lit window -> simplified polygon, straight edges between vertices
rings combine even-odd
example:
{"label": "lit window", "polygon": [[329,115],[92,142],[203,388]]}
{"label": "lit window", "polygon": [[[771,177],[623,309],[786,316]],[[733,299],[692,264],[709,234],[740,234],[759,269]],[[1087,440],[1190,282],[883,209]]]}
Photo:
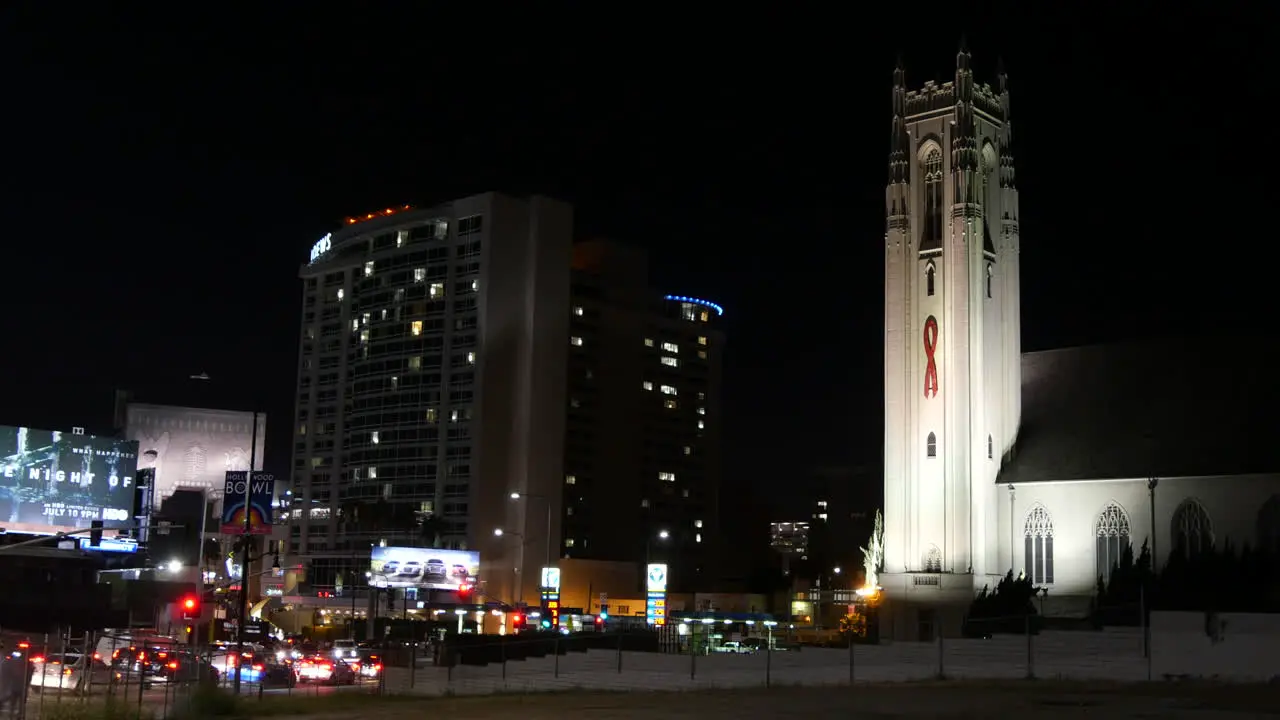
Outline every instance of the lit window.
{"label": "lit window", "polygon": [[398,230],[396,238],[396,245],[398,248],[403,246],[406,241],[408,237],[408,230]]}
{"label": "lit window", "polygon": [[370,438],[372,444],[379,444],[380,440],[379,431],[372,431]]}
{"label": "lit window", "polygon": [[661,481],[670,482],[674,482],[676,479],[675,474],[670,472],[658,472],[658,479]]}
{"label": "lit window", "polygon": [[643,381],[643,389],[647,391],[652,391],[654,386],[652,382],[648,381]]}
{"label": "lit window", "polygon": [[695,520],[694,523],[694,527],[697,528],[702,528],[703,526],[703,521],[701,520]]}
{"label": "lit window", "polygon": [[707,322],[709,318],[709,315],[707,311],[702,311],[700,314],[700,322]]}
{"label": "lit window", "polygon": [[697,426],[698,430],[701,430],[705,429],[705,424],[703,420],[699,419],[697,422]]}
{"label": "lit window", "polygon": [[569,548],[574,546],[575,542],[573,538],[566,538],[564,542],[565,547]]}
{"label": "lit window", "polygon": [[376,466],[372,466],[368,468],[368,479],[377,479],[378,475],[377,468]]}
{"label": "lit window", "polygon": [[708,353],[704,350],[698,350],[697,352],[698,358],[704,360],[708,359]]}
{"label": "lit window", "polygon": [[352,323],[352,331],[354,332],[358,330],[359,328],[359,320],[353,318]]}
{"label": "lit window", "polygon": [[300,435],[306,435],[307,430],[307,426],[304,422],[303,424],[301,424],[298,431]]}
{"label": "lit window", "polygon": [[667,352],[675,353],[679,353],[679,346],[673,343],[665,342],[662,345],[662,349]]}
{"label": "lit window", "polygon": [[471,282],[471,292],[478,292],[479,286],[479,280],[474,278]]}
{"label": "lit window", "polygon": [[571,474],[565,476],[565,485],[576,485],[576,476]]}
{"label": "lit window", "polygon": [[691,455],[692,449],[690,446],[685,446],[684,445],[683,450],[684,455],[688,456]]}
{"label": "lit window", "polygon": [[572,346],[581,347],[583,344],[583,339],[577,336],[573,336],[570,341]]}
{"label": "lit window", "polygon": [[360,320],[361,324],[367,325],[370,321],[370,317],[371,317],[369,312],[363,312]]}
{"label": "lit window", "polygon": [[426,276],[426,272],[425,268],[415,268],[413,271],[413,277],[415,282],[420,282],[424,281]]}
{"label": "lit window", "polygon": [[422,334],[423,326],[423,322],[420,320],[411,321],[411,334],[414,336],[419,336]]}
{"label": "lit window", "polygon": [[661,357],[661,363],[666,366],[673,367],[678,367],[679,363],[677,358],[667,356]]}
{"label": "lit window", "polygon": [[695,542],[700,543],[702,542],[702,537],[700,533],[696,533],[695,536]]}
{"label": "lit window", "polygon": [[697,341],[699,345],[703,346],[707,346],[708,341],[706,336],[699,336]]}
{"label": "lit window", "polygon": [[374,271],[374,261],[369,261],[364,264],[364,276],[367,277],[372,276]]}
{"label": "lit window", "polygon": [[705,415],[706,411],[705,407],[698,407],[696,412],[700,415]]}
{"label": "lit window", "polygon": [[365,329],[360,331],[359,338],[361,344],[368,344],[370,335],[369,330]]}
{"label": "lit window", "polygon": [[664,405],[666,409],[677,409],[677,402],[673,399],[668,399],[664,401]]}
{"label": "lit window", "polygon": [[692,303],[684,302],[681,305],[683,319],[690,321],[695,320],[695,307]]}
{"label": "lit window", "polygon": [[676,395],[679,393],[675,387],[668,385],[661,385],[661,393],[669,395]]}
{"label": "lit window", "polygon": [[650,504],[648,499],[642,499],[641,504],[641,508],[646,508],[650,507]]}
{"label": "lit window", "polygon": [[340,288],[336,291],[336,297],[338,301],[342,301],[345,296],[344,290]]}
{"label": "lit window", "polygon": [[425,412],[425,421],[430,424],[435,424],[438,420],[438,408],[427,408]]}
{"label": "lit window", "polygon": [[575,306],[573,309],[573,314],[579,317],[583,316],[584,310],[582,306]]}
{"label": "lit window", "polygon": [[466,359],[468,364],[474,365],[476,361],[476,355],[474,351],[471,351],[467,353]]}
{"label": "lit window", "polygon": [[390,380],[390,385],[393,390],[398,388],[398,376],[391,376],[389,380]]}
{"label": "lit window", "polygon": [[444,283],[440,282],[432,283],[429,288],[429,297],[434,299],[443,297],[444,293]]}
{"label": "lit window", "polygon": [[422,360],[421,356],[413,356],[408,359],[408,368],[411,370],[419,370],[421,367]]}
{"label": "lit window", "polygon": [[651,338],[645,338],[644,343],[646,347],[654,347],[654,340]]}

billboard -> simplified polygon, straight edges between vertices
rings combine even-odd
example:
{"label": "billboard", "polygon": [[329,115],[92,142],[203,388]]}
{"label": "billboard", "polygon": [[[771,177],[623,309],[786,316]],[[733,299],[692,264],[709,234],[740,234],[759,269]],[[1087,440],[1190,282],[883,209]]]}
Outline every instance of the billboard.
{"label": "billboard", "polygon": [[102,520],[106,529],[131,526],[139,445],[133,441],[19,427],[0,426],[0,526],[11,532],[46,534],[89,528],[93,520]]}
{"label": "billboard", "polygon": [[474,586],[478,583],[479,565],[479,553],[472,551],[426,548],[392,547],[376,547],[372,550],[370,583],[373,587],[386,588],[417,588],[447,590],[457,590],[462,586]]}
{"label": "billboard", "polygon": [[[244,535],[247,515],[249,534],[260,535],[270,534],[273,520],[272,513],[274,501],[274,476],[270,473],[259,471],[252,471],[251,491],[246,486],[248,471],[226,471],[223,492],[223,508],[221,518],[221,532],[225,534]],[[246,494],[248,503],[246,507]]]}
{"label": "billboard", "polygon": [[126,437],[139,443],[139,467],[155,467],[156,477],[153,501],[157,506],[179,489],[202,489],[215,504],[221,500],[225,485],[224,479],[226,471],[243,471],[253,467],[263,467],[266,425],[266,414],[258,413],[255,459],[251,466],[249,455],[255,443],[253,437],[254,413],[250,412],[129,403],[126,410]]}
{"label": "billboard", "polygon": [[651,563],[647,565],[646,584],[646,590],[650,593],[665,593],[667,588],[667,574],[668,566],[665,564]]}

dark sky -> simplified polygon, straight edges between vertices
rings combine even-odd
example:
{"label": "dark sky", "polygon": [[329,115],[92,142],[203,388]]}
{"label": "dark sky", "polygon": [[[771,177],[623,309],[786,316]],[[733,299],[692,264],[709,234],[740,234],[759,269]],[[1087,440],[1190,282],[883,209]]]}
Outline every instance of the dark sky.
{"label": "dark sky", "polygon": [[882,247],[891,71],[901,52],[911,85],[952,79],[958,37],[966,31],[979,81],[993,82],[1000,54],[1010,74],[1022,217],[1023,345],[1030,350],[1230,324],[1249,326],[1268,279],[1234,272],[1248,250],[1273,239],[1274,163],[1259,109],[1271,105],[1272,23],[1258,14],[1227,15],[1230,2],[1196,10],[1178,4],[1124,3],[1100,13],[1067,3],[1061,13],[1024,16],[969,11],[967,25],[909,17],[710,17],[716,24],[649,25],[623,5],[598,18],[561,18],[555,28],[522,24],[521,43],[492,31],[498,9],[482,19],[372,12],[369,2],[323,17],[308,3],[224,4],[205,14],[189,6],[44,4],[0,10],[0,56],[6,67],[4,155],[0,166],[8,340],[0,361],[0,422],[41,426],[99,425],[109,416],[113,386],[180,389],[196,371],[215,377],[217,401],[270,412],[269,463],[286,469],[298,334],[299,268],[312,243],[348,215],[399,203],[425,204],[484,190],[549,193],[578,204],[579,236],[606,235],[650,248],[655,284],[723,303],[728,324],[728,484],[749,498],[809,476],[814,467],[878,463],[881,445]]}

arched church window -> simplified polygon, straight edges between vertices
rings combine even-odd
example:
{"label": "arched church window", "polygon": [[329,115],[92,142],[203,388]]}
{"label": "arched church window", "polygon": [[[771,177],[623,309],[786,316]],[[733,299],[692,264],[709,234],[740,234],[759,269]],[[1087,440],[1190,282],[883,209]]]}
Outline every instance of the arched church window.
{"label": "arched church window", "polygon": [[1197,500],[1189,498],[1181,503],[1175,511],[1172,520],[1171,534],[1175,550],[1191,557],[1212,550],[1214,545],[1214,536],[1211,520],[1203,507]]}
{"label": "arched church window", "polygon": [[993,459],[994,453],[993,438],[989,433],[987,440],[987,453],[988,459]]}
{"label": "arched church window", "polygon": [[1053,527],[1051,518],[1047,510],[1042,505],[1035,505],[1029,513],[1024,524],[1024,557],[1025,571],[1035,585],[1051,584],[1054,582],[1053,565]]}
{"label": "arched church window", "polygon": [[935,433],[931,432],[927,435],[926,444],[926,455],[930,458],[936,457],[937,453],[937,441]]}
{"label": "arched church window", "polygon": [[931,545],[925,555],[923,564],[924,568],[924,572],[937,573],[942,573],[942,558],[941,553],[936,545]]}
{"label": "arched church window", "polygon": [[985,281],[986,285],[986,298],[993,298],[993,288],[994,272],[993,265],[987,263],[986,268],[986,277]]}
{"label": "arched church window", "polygon": [[1257,516],[1257,546],[1260,551],[1280,554],[1280,495],[1272,495],[1263,505],[1260,509]]}
{"label": "arched church window", "polygon": [[929,150],[924,162],[924,213],[922,229],[921,247],[928,248],[940,247],[942,238],[942,155],[939,148],[934,147]]}
{"label": "arched church window", "polygon": [[1096,564],[1098,576],[1109,582],[1112,568],[1118,564],[1123,555],[1130,547],[1130,525],[1128,516],[1122,508],[1113,502],[1106,506],[1098,518],[1095,526],[1096,534]]}
{"label": "arched church window", "polygon": [[935,295],[935,285],[936,269],[933,263],[929,262],[926,266],[925,272],[926,288],[926,294],[931,297]]}

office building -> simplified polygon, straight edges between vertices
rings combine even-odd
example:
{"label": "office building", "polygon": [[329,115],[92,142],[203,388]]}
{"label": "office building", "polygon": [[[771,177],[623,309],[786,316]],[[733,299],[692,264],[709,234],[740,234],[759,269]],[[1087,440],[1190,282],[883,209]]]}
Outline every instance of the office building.
{"label": "office building", "polygon": [[590,241],[574,245],[568,375],[568,400],[563,497],[563,552],[566,557],[669,564],[668,583],[675,588],[694,588],[710,579],[716,539],[721,459],[721,379],[725,337],[721,325],[722,307],[711,301],[659,292],[649,285],[647,257],[642,251],[606,241]]}
{"label": "office building", "polygon": [[307,565],[311,586],[362,585],[373,544],[432,546],[480,551],[482,576],[511,577],[489,564],[500,560],[510,539],[495,537],[492,530],[510,522],[509,513],[518,510],[540,517],[541,507],[509,501],[511,491],[558,499],[564,476],[565,368],[569,346],[569,270],[573,223],[572,207],[544,197],[516,198],[490,192],[426,208],[398,207],[347,219],[345,225],[316,242],[301,272],[303,295],[289,549]]}

